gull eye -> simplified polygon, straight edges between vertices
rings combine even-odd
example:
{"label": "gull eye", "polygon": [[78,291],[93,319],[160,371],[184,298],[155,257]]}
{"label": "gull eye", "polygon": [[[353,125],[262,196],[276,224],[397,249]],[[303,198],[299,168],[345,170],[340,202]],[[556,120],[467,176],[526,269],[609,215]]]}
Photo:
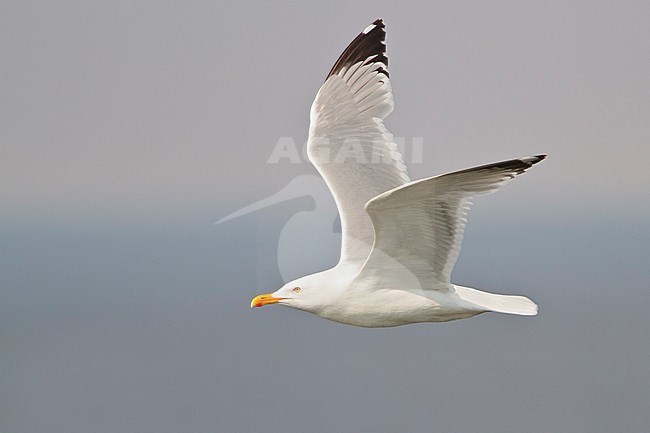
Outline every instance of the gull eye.
{"label": "gull eye", "polygon": [[302,289],[299,287],[295,287],[291,290],[295,293],[300,293]]}

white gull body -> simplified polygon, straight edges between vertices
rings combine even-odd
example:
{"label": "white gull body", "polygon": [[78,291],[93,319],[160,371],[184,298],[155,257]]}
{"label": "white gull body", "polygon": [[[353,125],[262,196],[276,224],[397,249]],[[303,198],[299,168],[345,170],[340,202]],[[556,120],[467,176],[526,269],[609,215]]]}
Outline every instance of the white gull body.
{"label": "white gull body", "polygon": [[276,303],[310,312],[329,320],[364,327],[388,327],[420,322],[441,322],[470,317],[489,311],[521,315],[537,315],[537,305],[526,297],[495,294],[451,283],[451,273],[460,251],[468,211],[474,196],[491,193],[544,158],[540,155],[509,160],[415,181],[410,180],[402,157],[392,136],[382,121],[394,108],[386,55],[384,23],[379,18],[356,37],[338,59],[318,93],[311,109],[308,148],[308,156],[327,184],[334,198],[341,218],[342,240],[340,261],[334,268],[291,281],[275,292],[255,297],[250,306],[255,307]]}

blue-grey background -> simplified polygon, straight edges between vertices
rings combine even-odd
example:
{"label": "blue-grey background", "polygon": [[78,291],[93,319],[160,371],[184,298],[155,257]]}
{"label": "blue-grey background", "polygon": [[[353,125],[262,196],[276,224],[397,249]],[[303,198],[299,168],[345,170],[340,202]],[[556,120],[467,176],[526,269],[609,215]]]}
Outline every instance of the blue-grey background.
{"label": "blue-grey background", "polygon": [[[1,5],[0,208],[0,429],[3,433],[78,432],[465,432],[646,432],[650,423],[650,177],[646,168],[650,154],[650,5],[639,1],[529,2],[525,1],[249,3],[203,1],[189,2],[13,1]],[[298,175],[316,173],[308,163],[266,163],[280,137],[291,137],[300,145],[306,140],[309,106],[328,69],[350,40],[378,16],[385,18],[396,110],[386,123],[396,136],[423,139],[423,162],[409,166],[413,178],[532,153],[549,153],[549,159],[496,194],[476,200],[454,279],[458,283],[495,291],[528,295],[541,305],[535,319],[494,314],[446,324],[424,324],[377,330],[348,327],[285,308],[248,309],[251,297],[282,285],[275,262],[279,232],[289,216],[314,206],[308,198],[298,198],[220,225],[212,223],[238,209],[277,192]],[[336,247],[312,242],[294,248],[297,260],[308,255],[322,268],[336,261]],[[312,230],[332,237],[328,226]]]}

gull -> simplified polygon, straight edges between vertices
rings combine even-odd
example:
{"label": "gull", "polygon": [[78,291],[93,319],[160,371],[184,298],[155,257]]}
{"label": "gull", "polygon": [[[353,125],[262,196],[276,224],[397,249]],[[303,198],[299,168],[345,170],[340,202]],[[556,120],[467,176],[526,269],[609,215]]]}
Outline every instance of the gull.
{"label": "gull", "polygon": [[325,181],[333,196],[340,216],[342,233],[340,260],[333,268],[293,280],[274,292],[256,296],[250,307],[278,304],[305,311],[336,322],[362,327],[390,327],[421,322],[443,322],[472,317],[485,312],[495,312],[519,315],[536,315],[539,307],[525,296],[501,295],[453,284],[451,274],[460,252],[467,216],[473,197],[494,192],[507,182],[544,159],[546,155],[536,155],[498,162],[413,181],[409,178],[404,161],[391,134],[382,121],[394,108],[386,54],[384,22],[379,18],[355,38],[337,60],[317,94],[311,108],[308,144],[308,157]]}

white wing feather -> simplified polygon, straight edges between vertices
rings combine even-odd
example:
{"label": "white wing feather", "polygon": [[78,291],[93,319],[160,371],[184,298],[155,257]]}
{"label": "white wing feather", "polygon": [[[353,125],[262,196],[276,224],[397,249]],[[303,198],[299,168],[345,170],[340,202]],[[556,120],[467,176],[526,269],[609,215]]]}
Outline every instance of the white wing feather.
{"label": "white wing feather", "polygon": [[391,274],[395,281],[419,281],[419,289],[445,290],[451,287],[451,273],[459,255],[472,197],[494,192],[508,181],[543,159],[545,155],[541,155],[496,163],[415,181],[386,192],[367,202],[366,208],[374,224],[375,242],[373,250],[358,278],[366,278],[373,275],[376,269],[381,269],[383,274]]}
{"label": "white wing feather", "polygon": [[341,218],[342,236],[341,261],[356,262],[361,266],[371,251],[374,235],[370,218],[363,207],[372,197],[410,181],[404,162],[391,133],[385,128],[383,120],[393,109],[393,98],[387,68],[384,39],[383,23],[378,20],[355,39],[340,57],[319,91],[311,108],[308,147],[308,156],[326,182],[334,197]]}

